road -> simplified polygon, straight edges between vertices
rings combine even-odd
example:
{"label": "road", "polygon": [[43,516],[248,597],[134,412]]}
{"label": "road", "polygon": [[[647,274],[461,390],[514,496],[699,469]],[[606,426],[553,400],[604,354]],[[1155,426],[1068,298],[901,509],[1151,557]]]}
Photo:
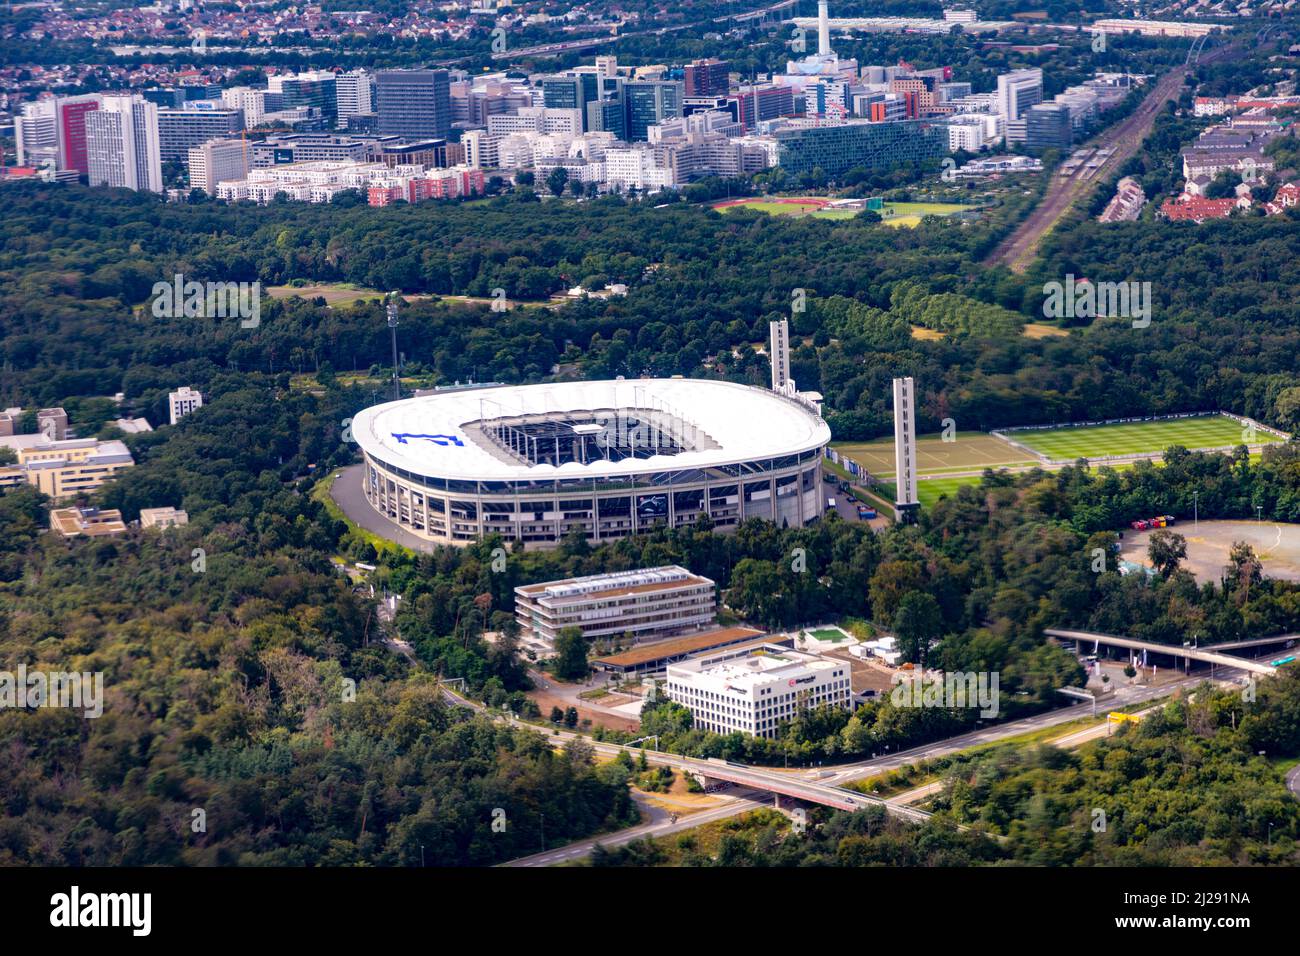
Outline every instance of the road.
{"label": "road", "polygon": [[651,805],[641,805],[652,816],[649,822],[611,834],[596,837],[504,863],[505,867],[537,867],[550,866],[585,858],[598,845],[608,848],[614,848],[640,839],[662,837],[771,805],[771,801],[761,792],[727,794],[728,804],[718,808],[682,815],[674,822],[670,813],[662,808]]}
{"label": "road", "polygon": [[1115,152],[1089,176],[1083,163],[1069,177],[1062,177],[1053,172],[1046,191],[1038,206],[1023,223],[992,252],[985,262],[989,265],[1003,265],[1018,273],[1024,273],[1037,254],[1042,240],[1078,200],[1135,153],[1150,131],[1157,115],[1164,103],[1176,96],[1184,81],[1185,71],[1179,67],[1159,80],[1133,113],[1114,126],[1102,132],[1078,148],[1114,148]]}
{"label": "road", "polygon": [[1300,765],[1296,765],[1286,776],[1286,784],[1293,796],[1300,800]]}
{"label": "road", "polygon": [[[901,752],[828,769],[816,769],[784,775],[779,771],[728,764],[725,768],[749,772],[763,787],[774,782],[785,787],[795,783],[817,793],[836,792],[863,807],[874,804],[884,805],[889,813],[917,821],[929,815],[894,799],[886,801],[840,788],[845,783],[874,776],[919,760],[942,756],[1091,715],[1091,704],[1079,704],[1051,712],[987,728]],[[614,847],[642,837],[662,836],[772,805],[772,798],[764,792],[759,798],[747,794],[727,806],[681,817],[676,824],[659,818],[614,834],[591,838],[504,864],[508,866],[539,866],[582,859],[598,844]],[[1133,686],[1120,688],[1113,698],[1102,703],[1107,707],[1127,706],[1199,684],[1204,678],[1197,676],[1154,686]],[[649,763],[716,773],[724,769],[705,761],[652,751],[645,754]],[[448,700],[486,714],[484,707],[444,689]],[[617,745],[588,741],[597,753],[612,755],[623,749]],[[563,731],[551,736],[565,741],[583,736]],[[511,719],[512,724],[536,731],[537,726]]]}

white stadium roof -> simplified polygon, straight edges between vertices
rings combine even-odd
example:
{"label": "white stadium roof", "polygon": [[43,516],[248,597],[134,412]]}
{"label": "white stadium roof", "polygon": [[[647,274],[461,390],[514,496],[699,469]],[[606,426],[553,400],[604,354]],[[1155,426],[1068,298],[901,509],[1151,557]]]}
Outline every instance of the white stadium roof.
{"label": "white stadium roof", "polygon": [[[698,379],[630,379],[465,389],[407,399],[366,408],[353,417],[351,432],[363,449],[384,464],[428,477],[462,480],[504,481],[624,476],[654,471],[691,469],[789,455],[820,448],[830,441],[830,427],[810,408],[769,391],[732,383]],[[568,462],[559,466],[511,461],[475,428],[473,436],[465,428],[481,420],[508,416],[631,408],[661,408],[677,414],[711,439],[708,449],[618,461]]]}

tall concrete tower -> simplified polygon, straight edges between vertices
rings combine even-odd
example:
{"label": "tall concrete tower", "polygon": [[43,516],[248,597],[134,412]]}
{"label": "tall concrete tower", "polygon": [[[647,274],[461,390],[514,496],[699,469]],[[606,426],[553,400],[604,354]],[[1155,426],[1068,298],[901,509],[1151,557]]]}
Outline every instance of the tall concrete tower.
{"label": "tall concrete tower", "polygon": [[770,335],[769,354],[771,369],[771,387],[773,391],[784,392],[790,380],[789,337],[788,319],[770,321]]}
{"label": "tall concrete tower", "polygon": [[911,377],[893,379],[893,405],[894,409],[896,512],[898,522],[904,524],[916,523],[919,508],[917,489],[916,440],[914,402],[914,383]]}
{"label": "tall concrete tower", "polygon": [[827,56],[831,55],[828,4],[828,0],[819,0],[818,9],[818,55]]}

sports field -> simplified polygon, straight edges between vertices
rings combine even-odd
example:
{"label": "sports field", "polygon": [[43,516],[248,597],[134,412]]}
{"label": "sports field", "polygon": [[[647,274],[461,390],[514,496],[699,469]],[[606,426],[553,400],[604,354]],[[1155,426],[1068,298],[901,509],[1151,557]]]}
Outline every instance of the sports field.
{"label": "sports field", "polygon": [[[941,472],[980,471],[987,467],[993,467],[1037,464],[1036,459],[999,438],[982,432],[955,432],[954,441],[944,442],[939,434],[919,436],[916,443],[918,474],[926,474]],[[864,443],[836,443],[832,446],[843,456],[852,459],[874,476],[882,478],[892,478],[895,474],[893,437],[888,437]]]}
{"label": "sports field", "polygon": [[1261,430],[1255,430],[1253,437],[1246,434],[1244,425],[1227,416],[1215,415],[1200,417],[1072,428],[1021,430],[1008,433],[1008,437],[1054,460],[1071,461],[1081,457],[1090,458],[1146,453],[1159,453],[1175,444],[1192,450],[1233,446],[1244,443],[1256,445],[1280,442],[1281,438]]}
{"label": "sports field", "polygon": [[[742,207],[756,210],[775,215],[812,216],[816,218],[839,219],[851,219],[860,212],[860,208],[830,208],[831,200],[821,197],[783,197],[766,199],[742,198],[715,203],[712,208],[724,213]],[[925,215],[947,216],[973,207],[958,204],[915,202],[885,202],[879,213],[886,224],[899,227],[915,227]]]}
{"label": "sports field", "polygon": [[938,203],[886,202],[880,214],[885,224],[896,227],[914,227],[920,223],[922,218],[927,215],[946,216],[973,208],[959,204]]}

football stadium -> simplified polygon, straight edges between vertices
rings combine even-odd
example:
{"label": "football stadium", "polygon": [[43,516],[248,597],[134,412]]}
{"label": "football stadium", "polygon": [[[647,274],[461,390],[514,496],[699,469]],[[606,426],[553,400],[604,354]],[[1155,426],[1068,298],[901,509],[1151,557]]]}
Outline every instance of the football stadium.
{"label": "football stadium", "polygon": [[831,431],[813,406],[775,392],[732,383],[693,379],[636,379],[451,390],[369,407],[353,417],[352,433],[364,453],[364,493],[376,511],[408,532],[437,543],[464,544],[494,533],[538,548],[557,543],[576,529],[593,542],[623,537],[663,524],[673,527],[691,525],[707,515],[717,529],[727,529],[752,516],[797,528],[818,518],[824,507],[819,465]]}

